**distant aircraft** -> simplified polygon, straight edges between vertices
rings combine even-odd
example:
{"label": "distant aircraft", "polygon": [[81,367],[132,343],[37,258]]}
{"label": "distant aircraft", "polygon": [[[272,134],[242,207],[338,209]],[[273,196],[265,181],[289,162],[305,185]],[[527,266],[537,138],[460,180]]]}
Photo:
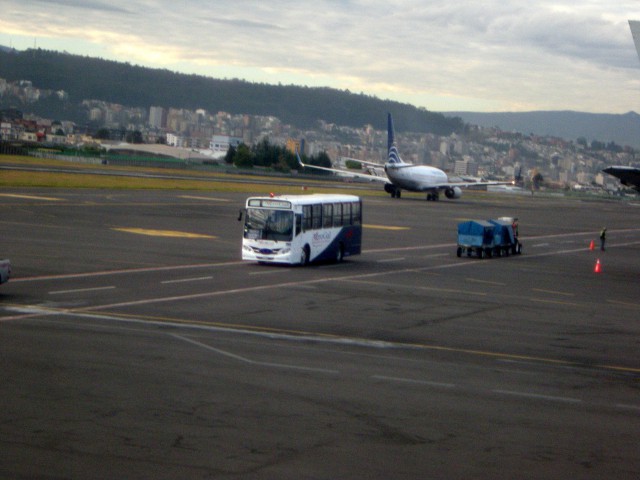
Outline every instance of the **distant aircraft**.
{"label": "distant aircraft", "polygon": [[362,164],[374,168],[384,168],[385,176],[351,172],[344,170],[303,164],[298,154],[298,161],[302,167],[306,167],[333,172],[354,177],[364,178],[374,181],[383,182],[385,191],[390,194],[392,198],[400,198],[402,190],[417,192],[425,192],[427,201],[437,201],[442,190],[448,199],[456,199],[462,196],[462,188],[472,186],[503,185],[510,182],[450,182],[445,172],[433,166],[417,165],[406,163],[402,160],[395,145],[392,115],[388,113],[388,152],[387,161],[385,166],[372,162],[356,160]]}
{"label": "distant aircraft", "polygon": [[604,169],[603,171],[620,179],[621,183],[626,186],[633,188],[636,192],[640,193],[640,168],[638,168],[627,166],[613,166]]}
{"label": "distant aircraft", "polygon": [[[636,192],[640,193],[640,168],[636,168],[628,166],[614,166],[603,169],[603,171],[620,179],[621,184],[633,188]],[[640,58],[640,21],[629,20],[629,24],[637,53]]]}

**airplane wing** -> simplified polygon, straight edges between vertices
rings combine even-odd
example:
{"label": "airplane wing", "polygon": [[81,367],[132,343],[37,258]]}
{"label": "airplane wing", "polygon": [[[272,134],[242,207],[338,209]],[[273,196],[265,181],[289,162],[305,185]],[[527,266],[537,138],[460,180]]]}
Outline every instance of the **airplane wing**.
{"label": "airplane wing", "polygon": [[[363,178],[371,181],[375,181],[383,183],[391,183],[389,179],[385,176],[379,176],[370,174],[354,172],[344,170],[318,166],[314,165],[308,165],[303,163],[298,153],[296,152],[297,157],[299,165],[303,167],[326,171],[336,173],[353,177],[358,178]],[[358,160],[362,163],[369,165],[378,167],[382,167],[381,165],[370,162],[365,162]]]}
{"label": "airplane wing", "polygon": [[514,181],[464,181],[462,182],[454,182],[444,183],[440,185],[436,185],[436,188],[446,189],[447,188],[458,187],[465,188],[475,186],[479,186],[481,187],[486,186],[509,185],[514,185]]}
{"label": "airplane wing", "polygon": [[640,169],[632,167],[626,166],[614,166],[603,169],[603,171],[620,179],[620,180],[623,185],[631,187],[640,193]]}
{"label": "airplane wing", "polygon": [[361,163],[363,165],[376,168],[384,168],[384,164],[369,161],[358,159],[346,157],[342,157],[343,160],[348,160]]}

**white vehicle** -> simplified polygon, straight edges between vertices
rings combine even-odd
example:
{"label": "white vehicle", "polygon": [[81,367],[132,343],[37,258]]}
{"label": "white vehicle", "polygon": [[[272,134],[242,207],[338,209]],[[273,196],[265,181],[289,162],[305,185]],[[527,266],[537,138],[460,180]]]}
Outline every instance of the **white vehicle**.
{"label": "white vehicle", "polygon": [[242,248],[242,259],[262,263],[307,264],[311,262],[331,260],[340,262],[345,257],[361,253],[362,230],[362,202],[359,197],[351,195],[329,194],[314,194],[312,195],[292,195],[261,197],[251,197],[247,199]]}
{"label": "white vehicle", "polygon": [[4,260],[0,260],[0,284],[4,283],[8,281],[11,275],[11,265],[10,260],[6,259]]}

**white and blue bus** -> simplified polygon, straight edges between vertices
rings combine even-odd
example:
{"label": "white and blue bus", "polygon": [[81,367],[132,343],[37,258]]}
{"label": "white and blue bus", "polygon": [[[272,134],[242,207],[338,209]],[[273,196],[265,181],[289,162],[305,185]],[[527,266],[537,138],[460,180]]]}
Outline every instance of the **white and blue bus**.
{"label": "white and blue bus", "polygon": [[315,194],[311,195],[290,195],[247,198],[242,249],[242,259],[264,263],[307,264],[311,262],[331,260],[340,262],[345,257],[361,253],[362,229],[362,201],[358,196],[335,194]]}

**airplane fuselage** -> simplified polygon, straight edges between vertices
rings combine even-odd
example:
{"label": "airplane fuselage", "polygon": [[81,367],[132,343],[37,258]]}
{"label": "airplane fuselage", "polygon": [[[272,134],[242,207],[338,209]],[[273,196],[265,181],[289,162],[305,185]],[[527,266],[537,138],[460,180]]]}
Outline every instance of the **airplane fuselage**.
{"label": "airplane fuselage", "polygon": [[397,187],[408,191],[421,192],[432,190],[437,186],[448,182],[448,176],[441,170],[432,166],[418,165],[406,165],[408,164],[393,165],[387,164],[385,167],[386,174],[390,181]]}

